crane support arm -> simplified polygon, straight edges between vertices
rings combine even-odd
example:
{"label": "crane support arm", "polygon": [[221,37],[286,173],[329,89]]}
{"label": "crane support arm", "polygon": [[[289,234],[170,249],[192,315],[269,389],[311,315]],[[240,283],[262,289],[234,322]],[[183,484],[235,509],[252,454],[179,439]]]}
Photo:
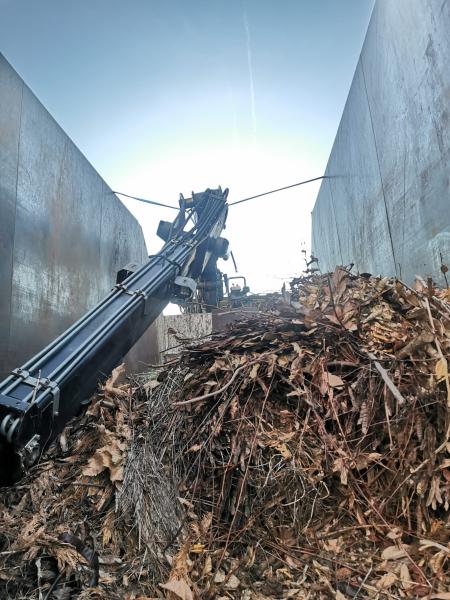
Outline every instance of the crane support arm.
{"label": "crane support arm", "polygon": [[0,457],[2,473],[13,478],[18,476],[18,472],[35,462],[42,451],[58,435],[69,420],[79,412],[90,397],[171,300],[182,302],[194,291],[197,282],[227,249],[228,243],[220,236],[226,222],[228,189],[222,192],[221,188],[192,195],[191,199],[180,198],[180,211],[173,223],[161,222],[157,233],[166,241],[159,253],[149,258],[148,262],[115,286],[110,294],[60,336],[21,367],[13,371],[0,385]]}

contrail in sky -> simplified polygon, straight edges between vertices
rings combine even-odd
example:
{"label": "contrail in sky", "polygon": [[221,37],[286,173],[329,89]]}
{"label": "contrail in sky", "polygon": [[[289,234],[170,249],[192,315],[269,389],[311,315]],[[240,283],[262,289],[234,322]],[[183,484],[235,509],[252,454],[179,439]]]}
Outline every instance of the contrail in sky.
{"label": "contrail in sky", "polygon": [[243,16],[244,24],[246,35],[247,58],[249,74],[250,84],[251,115],[252,117],[252,125],[254,137],[256,136],[256,119],[255,100],[254,85],[252,65],[251,41],[246,10],[244,7]]}

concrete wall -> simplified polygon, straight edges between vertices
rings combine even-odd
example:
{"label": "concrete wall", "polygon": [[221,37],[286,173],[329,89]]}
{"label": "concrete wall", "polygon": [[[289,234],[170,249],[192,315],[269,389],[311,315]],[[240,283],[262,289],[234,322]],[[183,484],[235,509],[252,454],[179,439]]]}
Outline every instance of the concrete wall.
{"label": "concrete wall", "polygon": [[160,316],[155,322],[157,333],[157,349],[159,356],[155,362],[157,364],[162,364],[174,358],[180,351],[184,343],[188,344],[195,341],[208,336],[212,333],[212,313],[193,313],[191,314],[174,315]]}
{"label": "concrete wall", "polygon": [[312,216],[313,253],[319,258],[321,270],[332,270],[336,264],[354,263],[358,271],[397,276],[410,283],[418,273],[423,276],[432,275],[437,282],[444,283],[440,269],[440,252],[445,263],[450,264],[450,0],[377,0],[326,171],[330,179],[323,180]]}
{"label": "concrete wall", "polygon": [[117,270],[130,261],[141,263],[146,259],[146,247],[140,226],[3,57],[0,57],[0,375],[21,364],[64,330],[109,291],[114,283]]}
{"label": "concrete wall", "polygon": [[151,353],[151,363],[159,365],[171,360],[181,352],[183,346],[196,341],[206,341],[210,334],[226,330],[232,324],[243,319],[257,307],[250,304],[239,309],[222,309],[209,313],[188,313],[177,315],[160,316],[148,331],[153,335],[151,343],[147,346]]}

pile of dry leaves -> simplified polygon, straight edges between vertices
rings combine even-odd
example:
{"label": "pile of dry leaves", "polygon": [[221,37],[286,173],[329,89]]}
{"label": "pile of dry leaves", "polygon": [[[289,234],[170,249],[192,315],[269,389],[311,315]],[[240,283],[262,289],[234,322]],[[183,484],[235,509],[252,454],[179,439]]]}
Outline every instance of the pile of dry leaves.
{"label": "pile of dry leaves", "polygon": [[411,598],[450,599],[450,386],[447,362],[450,355],[450,291],[435,289],[430,281],[412,289],[396,280],[354,275],[342,268],[329,275],[308,275],[291,283],[291,303],[249,315],[212,339],[183,351],[179,363],[119,386],[116,372],[84,417],[68,425],[59,442],[17,486],[1,491],[0,597],[9,598],[69,599],[224,598],[258,599],[273,598]]}

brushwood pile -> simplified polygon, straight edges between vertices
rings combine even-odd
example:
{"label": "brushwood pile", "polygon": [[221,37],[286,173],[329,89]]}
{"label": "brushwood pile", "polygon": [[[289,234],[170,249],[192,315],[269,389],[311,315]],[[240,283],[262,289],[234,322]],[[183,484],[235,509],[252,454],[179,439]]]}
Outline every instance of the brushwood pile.
{"label": "brushwood pile", "polygon": [[353,274],[343,267],[330,274],[309,273],[291,283],[291,299],[244,315],[229,328],[183,350],[172,364],[120,383],[118,368],[83,415],[70,423],[56,442],[17,485],[0,490],[0,597],[47,600],[94,599],[283,599],[427,598],[431,600],[450,599],[450,388],[448,362],[450,355],[450,291],[422,281],[412,289],[398,280]]}

